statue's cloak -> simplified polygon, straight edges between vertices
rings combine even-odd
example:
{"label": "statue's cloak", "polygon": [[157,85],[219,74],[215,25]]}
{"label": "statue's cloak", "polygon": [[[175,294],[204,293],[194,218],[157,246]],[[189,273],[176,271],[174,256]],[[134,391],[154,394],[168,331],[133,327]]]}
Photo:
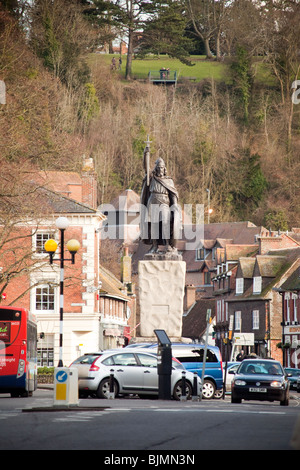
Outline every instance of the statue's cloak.
{"label": "statue's cloak", "polygon": [[[172,178],[166,176],[161,178],[153,173],[151,174],[149,187],[147,184],[147,177],[144,178],[142,188],[140,205],[141,203],[140,214],[140,237],[145,244],[151,244],[154,242],[151,238],[151,221],[149,220],[148,205],[150,194],[150,188],[152,179],[154,179],[164,187],[167,189],[170,201],[171,214],[170,221],[170,245],[174,245],[175,241],[179,238],[180,216],[177,203],[178,201],[178,193],[174,185]],[[164,244],[163,240],[159,239],[157,244]]]}

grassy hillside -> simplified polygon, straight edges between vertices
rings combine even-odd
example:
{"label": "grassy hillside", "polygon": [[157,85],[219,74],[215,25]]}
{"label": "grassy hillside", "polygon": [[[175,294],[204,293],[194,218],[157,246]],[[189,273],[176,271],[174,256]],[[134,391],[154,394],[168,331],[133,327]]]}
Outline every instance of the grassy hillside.
{"label": "grassy hillside", "polygon": [[[2,32],[0,27],[0,47],[4,52],[0,57],[0,79],[5,80],[7,92],[7,104],[0,107],[0,154],[2,162],[18,164],[24,162],[43,168],[75,169],[80,167],[83,154],[93,156],[98,177],[100,203],[109,203],[125,189],[131,188],[139,193],[144,174],[143,151],[148,133],[151,141],[151,166],[159,155],[163,158],[179,192],[181,204],[207,204],[207,187],[210,191],[212,213],[211,222],[247,220],[275,228],[274,221],[282,221],[280,228],[285,229],[300,225],[300,210],[298,193],[300,168],[299,153],[300,105],[294,107],[292,119],[292,138],[287,152],[287,125],[290,109],[281,100],[280,89],[269,86],[272,81],[267,69],[259,59],[255,65],[255,82],[247,97],[249,115],[247,123],[243,118],[242,88],[231,86],[230,59],[221,62],[207,61],[202,57],[193,57],[195,65],[189,68],[176,60],[165,57],[133,61],[133,76],[141,80],[124,81],[125,57],[120,71],[110,70],[111,55],[91,54],[86,57],[91,69],[90,82],[79,89],[64,86],[41,62],[27,46],[22,35],[17,32],[17,26],[13,24]],[[178,71],[179,77],[196,76],[196,82],[175,88],[152,86],[147,82],[148,70],[158,70],[163,66]],[[3,25],[11,25],[5,19]],[[5,51],[4,45],[10,45]]]}

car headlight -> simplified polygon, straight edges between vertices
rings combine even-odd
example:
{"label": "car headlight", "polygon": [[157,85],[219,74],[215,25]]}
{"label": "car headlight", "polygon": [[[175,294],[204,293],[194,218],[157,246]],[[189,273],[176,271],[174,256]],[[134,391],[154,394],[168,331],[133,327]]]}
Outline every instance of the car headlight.
{"label": "car headlight", "polygon": [[246,382],[242,380],[237,380],[233,383],[235,383],[235,385],[242,386],[246,385]]}
{"label": "car headlight", "polygon": [[280,388],[282,385],[282,383],[278,381],[274,381],[270,383],[271,387],[278,388]]}

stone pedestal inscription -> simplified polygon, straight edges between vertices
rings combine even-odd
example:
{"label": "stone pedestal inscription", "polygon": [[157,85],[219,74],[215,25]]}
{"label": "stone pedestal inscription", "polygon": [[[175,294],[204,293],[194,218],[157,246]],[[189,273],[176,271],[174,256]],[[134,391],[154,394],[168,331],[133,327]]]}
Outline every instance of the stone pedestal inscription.
{"label": "stone pedestal inscription", "polygon": [[182,333],[182,320],[185,279],[186,265],[185,261],[155,260],[144,260],[139,262],[139,286],[140,308],[140,334],[144,337],[155,337],[153,329],[164,329],[169,337],[180,338]]}

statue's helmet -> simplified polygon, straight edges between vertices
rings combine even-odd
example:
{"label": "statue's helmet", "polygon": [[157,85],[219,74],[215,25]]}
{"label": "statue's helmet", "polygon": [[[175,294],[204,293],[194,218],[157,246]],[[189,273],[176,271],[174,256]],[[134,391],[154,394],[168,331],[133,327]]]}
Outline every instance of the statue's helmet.
{"label": "statue's helmet", "polygon": [[165,163],[163,159],[160,157],[155,161],[155,167],[160,166],[161,166],[165,167]]}

